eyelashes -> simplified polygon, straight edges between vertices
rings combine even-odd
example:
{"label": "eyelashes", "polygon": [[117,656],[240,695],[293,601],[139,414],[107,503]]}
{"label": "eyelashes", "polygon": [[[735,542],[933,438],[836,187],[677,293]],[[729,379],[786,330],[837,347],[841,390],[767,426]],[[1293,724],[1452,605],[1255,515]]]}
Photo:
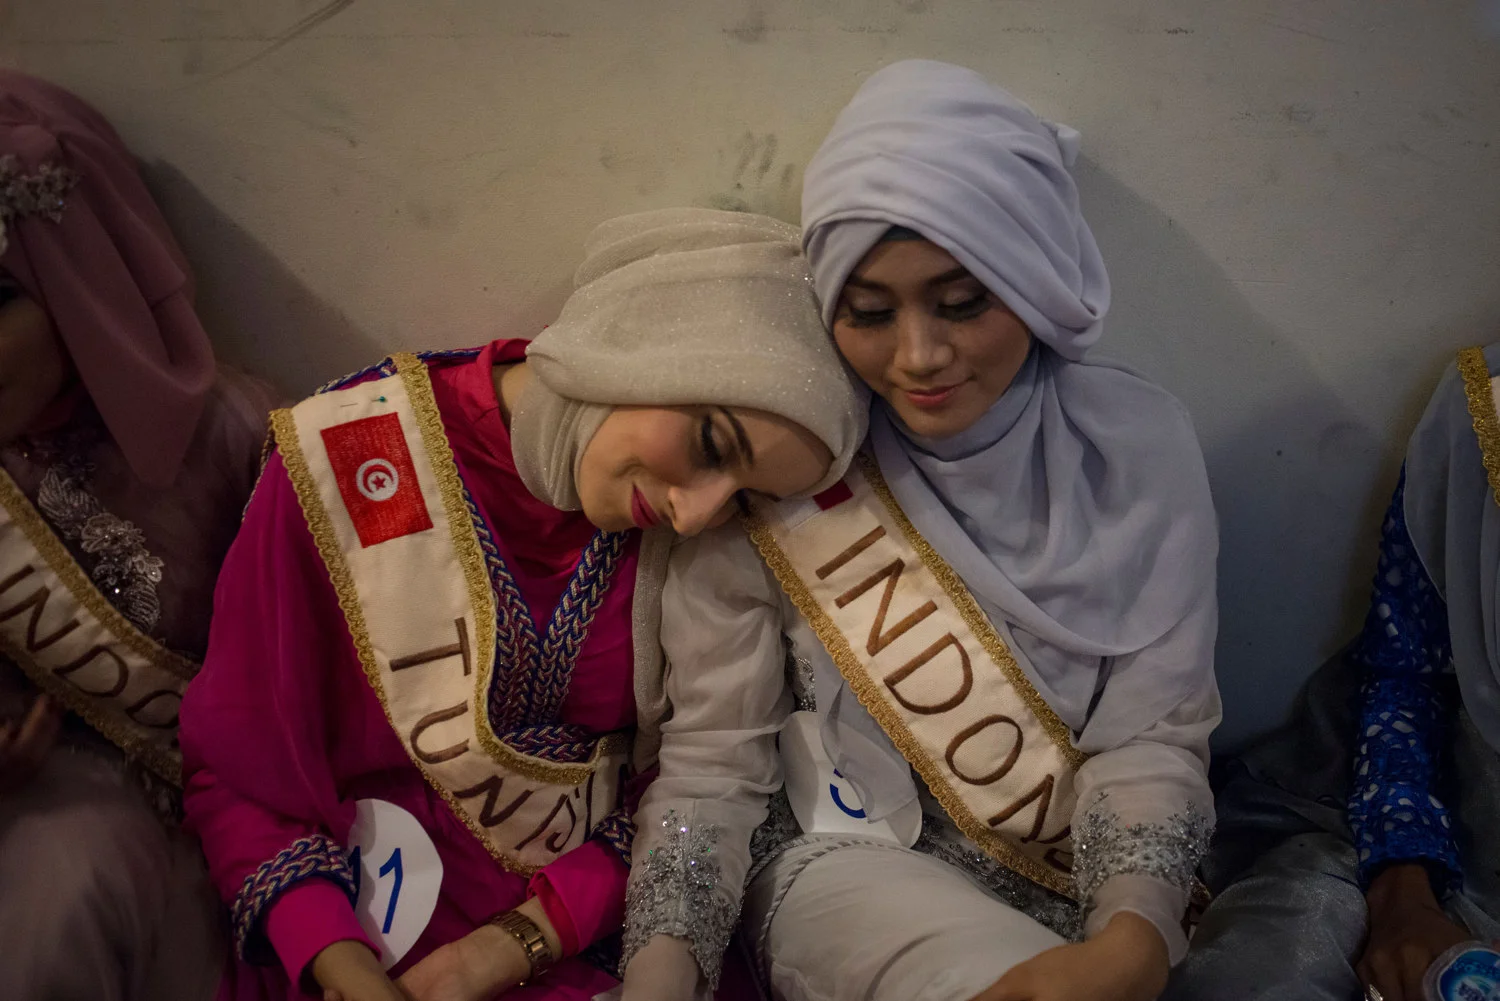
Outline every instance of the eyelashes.
{"label": "eyelashes", "polygon": [[[983,291],[969,299],[955,304],[940,304],[934,308],[935,315],[950,322],[962,322],[976,318],[989,310],[995,303],[989,292]],[[863,328],[883,326],[893,321],[896,313],[895,309],[871,310],[861,310],[846,304],[844,315],[845,321],[850,327]]]}
{"label": "eyelashes", "polygon": [[955,321],[962,321],[974,318],[986,312],[992,304],[992,300],[988,293],[980,294],[959,304],[939,306],[938,312],[943,318]]}
{"label": "eyelashes", "polygon": [[700,446],[704,463],[708,468],[716,470],[722,468],[724,464],[724,457],[715,439],[714,434],[713,422],[711,416],[704,416],[701,421],[699,430]]}
{"label": "eyelashes", "polygon": [[[720,470],[727,464],[722,450],[715,439],[714,424],[711,416],[705,415],[699,424],[699,443],[704,465],[711,470]],[[751,512],[751,508],[748,491],[741,489],[733,494],[732,499],[738,513],[743,516],[748,516]]]}
{"label": "eyelashes", "polygon": [[865,311],[849,306],[846,311],[849,325],[855,327],[872,327],[882,325],[890,321],[894,315],[894,310]]}

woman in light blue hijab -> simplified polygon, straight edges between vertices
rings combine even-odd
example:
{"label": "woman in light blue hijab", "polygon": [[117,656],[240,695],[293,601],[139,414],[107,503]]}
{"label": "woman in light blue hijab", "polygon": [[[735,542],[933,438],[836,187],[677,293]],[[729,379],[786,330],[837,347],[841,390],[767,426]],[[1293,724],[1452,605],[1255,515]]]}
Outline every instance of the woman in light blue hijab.
{"label": "woman in light blue hijab", "polygon": [[[665,831],[634,870],[627,919],[626,999],[684,997],[712,982],[717,949],[746,885],[742,931],[752,965],[776,1001],[1074,1001],[1149,1001],[1188,946],[1182,923],[1212,824],[1207,741],[1221,714],[1214,674],[1216,524],[1200,449],[1182,405],[1139,374],[1093,357],[1109,305],[1109,281],[1069,171],[1080,139],[968,69],[914,60],[877,71],[858,92],[805,172],[803,236],[825,320],[845,360],[873,391],[867,481],[884,484],[924,553],[891,579],[867,645],[871,658],[923,611],[897,623],[897,578],[928,565],[976,608],[998,654],[972,661],[975,679],[998,667],[1064,746],[1069,768],[1013,790],[1020,803],[1043,803],[1032,831],[994,845],[1005,810],[977,826],[963,796],[1006,787],[1023,742],[964,759],[967,737],[1004,718],[999,704],[969,705],[967,680],[956,697],[970,724],[947,744],[946,761],[972,788],[944,785],[933,762],[945,754],[902,729],[862,676],[859,655],[829,639],[829,621],[812,613],[763,539],[766,526],[826,516],[782,505],[755,521],[756,546],[778,567],[773,577],[736,527],[679,547],[664,604],[663,641],[678,684],[728,700],[711,676],[763,679],[722,726],[747,735],[730,761],[682,753],[674,745],[703,744],[707,716],[684,690],[672,702],[686,713],[663,732],[662,770],[636,816],[642,828]],[[767,759],[763,734],[781,727],[788,705],[757,716],[743,710],[780,682],[782,647],[763,640],[770,629],[788,634],[796,712],[780,734],[780,757]],[[829,492],[816,506],[831,512],[859,493]]]}
{"label": "woman in light blue hijab", "polygon": [[1500,422],[1494,395],[1500,379],[1500,345],[1465,350],[1440,383],[1408,444],[1405,466],[1384,520],[1369,612],[1361,635],[1315,674],[1291,723],[1228,765],[1219,801],[1222,835],[1204,871],[1219,893],[1164,997],[1174,1001],[1241,1001],[1245,998],[1297,997],[1315,1001],[1369,1001],[1422,1001],[1422,976],[1445,951],[1466,940],[1500,942],[1500,531]]}

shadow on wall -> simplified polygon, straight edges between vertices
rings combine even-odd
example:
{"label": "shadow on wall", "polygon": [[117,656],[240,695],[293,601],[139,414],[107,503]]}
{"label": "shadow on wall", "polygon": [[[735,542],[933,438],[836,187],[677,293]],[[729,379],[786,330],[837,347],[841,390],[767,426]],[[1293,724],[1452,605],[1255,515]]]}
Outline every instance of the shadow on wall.
{"label": "shadow on wall", "polygon": [[1375,562],[1378,526],[1406,442],[1361,423],[1317,375],[1297,346],[1275,336],[1274,326],[1257,314],[1226,273],[1166,215],[1091,162],[1080,161],[1076,170],[1086,211],[1110,269],[1115,296],[1102,350],[1140,368],[1179,397],[1191,411],[1205,454],[1221,528],[1219,578],[1221,621],[1216,663],[1226,717],[1214,743],[1226,751],[1283,721],[1299,688],[1316,668],[1359,628]]}
{"label": "shadow on wall", "polygon": [[[347,316],[314,295],[283,262],[212,203],[176,167],[159,161],[142,165],[142,171],[195,272],[197,280],[197,309],[222,361],[269,378],[289,370],[296,373],[291,380],[275,378],[279,388],[296,399],[328,380],[376,362],[389,352],[351,322]],[[263,359],[278,358],[274,373]]]}

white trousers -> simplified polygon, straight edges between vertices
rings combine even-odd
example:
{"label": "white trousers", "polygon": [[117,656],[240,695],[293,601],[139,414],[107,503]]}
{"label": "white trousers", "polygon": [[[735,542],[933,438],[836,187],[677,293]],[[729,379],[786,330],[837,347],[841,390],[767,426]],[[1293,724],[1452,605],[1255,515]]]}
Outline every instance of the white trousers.
{"label": "white trousers", "polygon": [[967,1001],[990,986],[1012,967],[1064,941],[1059,935],[1003,902],[946,862],[895,845],[825,836],[792,847],[767,866],[748,887],[741,926],[752,960],[777,1001]]}

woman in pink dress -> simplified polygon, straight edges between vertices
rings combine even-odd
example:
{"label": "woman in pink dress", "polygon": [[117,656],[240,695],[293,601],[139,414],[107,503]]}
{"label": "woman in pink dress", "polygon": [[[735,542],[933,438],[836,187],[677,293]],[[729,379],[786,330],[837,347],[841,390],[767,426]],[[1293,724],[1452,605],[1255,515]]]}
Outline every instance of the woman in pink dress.
{"label": "woman in pink dress", "polygon": [[397,357],[272,417],[276,443],[220,580],[206,666],[191,686],[181,714],[188,825],[202,840],[215,884],[231,910],[235,952],[220,987],[220,998],[466,999],[589,998],[617,983],[588,953],[620,927],[628,868],[632,803],[650,777],[665,699],[657,630],[661,584],[671,541],[727,520],[750,492],[782,497],[815,491],[841,474],[863,434],[861,408],[822,329],[793,228],[759,216],[670,209],[616,220],[597,228],[561,318],[532,341],[501,339],[475,350]]}

